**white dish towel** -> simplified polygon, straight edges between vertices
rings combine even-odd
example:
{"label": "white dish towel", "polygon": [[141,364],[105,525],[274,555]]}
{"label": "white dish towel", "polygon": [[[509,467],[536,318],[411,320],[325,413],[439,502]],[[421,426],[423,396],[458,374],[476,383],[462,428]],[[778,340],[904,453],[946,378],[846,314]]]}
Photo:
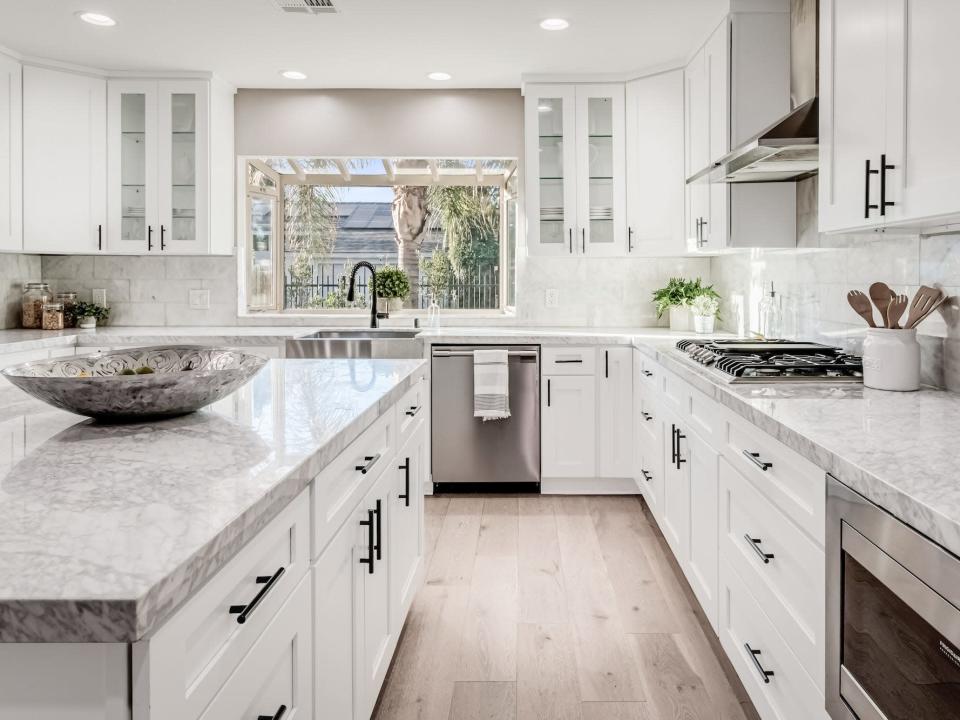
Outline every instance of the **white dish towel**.
{"label": "white dish towel", "polygon": [[479,417],[486,421],[506,419],[510,417],[509,400],[509,380],[508,351],[502,349],[474,350],[474,417]]}

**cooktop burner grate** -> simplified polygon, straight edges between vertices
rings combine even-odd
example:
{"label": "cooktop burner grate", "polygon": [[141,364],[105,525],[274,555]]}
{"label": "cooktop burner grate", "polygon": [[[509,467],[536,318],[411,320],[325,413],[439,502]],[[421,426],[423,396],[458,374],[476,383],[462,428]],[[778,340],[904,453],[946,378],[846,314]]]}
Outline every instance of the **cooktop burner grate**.
{"label": "cooktop burner grate", "polygon": [[860,358],[846,353],[840,349],[821,344],[783,340],[691,340],[678,341],[677,347],[698,363],[709,366],[724,374],[730,382],[807,381],[829,381],[862,382],[862,363]]}

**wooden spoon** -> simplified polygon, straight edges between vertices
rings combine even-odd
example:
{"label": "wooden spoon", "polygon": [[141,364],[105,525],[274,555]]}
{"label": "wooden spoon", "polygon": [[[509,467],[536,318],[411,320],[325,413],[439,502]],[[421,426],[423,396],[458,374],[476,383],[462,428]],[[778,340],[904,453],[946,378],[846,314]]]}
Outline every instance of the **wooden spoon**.
{"label": "wooden spoon", "polygon": [[886,327],[892,329],[901,329],[899,322],[902,316],[909,304],[909,299],[907,295],[895,295],[891,300],[887,308]]}
{"label": "wooden spoon", "polygon": [[941,290],[925,286],[921,286],[913,300],[905,327],[908,329],[914,328],[942,304],[946,298],[945,293]]}
{"label": "wooden spoon", "polygon": [[868,324],[871,328],[876,328],[877,326],[873,318],[873,306],[869,297],[859,290],[852,290],[848,292],[847,298],[850,305]]}
{"label": "wooden spoon", "polygon": [[887,320],[887,311],[891,301],[895,294],[884,282],[875,282],[869,288],[869,296],[879,311],[881,318],[886,328],[890,327]]}

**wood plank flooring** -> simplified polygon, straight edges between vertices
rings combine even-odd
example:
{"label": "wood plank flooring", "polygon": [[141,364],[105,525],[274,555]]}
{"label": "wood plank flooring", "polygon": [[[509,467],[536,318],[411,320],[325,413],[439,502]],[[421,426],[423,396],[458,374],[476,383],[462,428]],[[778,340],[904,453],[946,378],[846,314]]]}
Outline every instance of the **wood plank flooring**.
{"label": "wood plank flooring", "polygon": [[426,497],[426,584],[417,595],[374,714],[375,720],[757,720],[757,715],[721,652],[641,498],[630,496],[471,496]]}

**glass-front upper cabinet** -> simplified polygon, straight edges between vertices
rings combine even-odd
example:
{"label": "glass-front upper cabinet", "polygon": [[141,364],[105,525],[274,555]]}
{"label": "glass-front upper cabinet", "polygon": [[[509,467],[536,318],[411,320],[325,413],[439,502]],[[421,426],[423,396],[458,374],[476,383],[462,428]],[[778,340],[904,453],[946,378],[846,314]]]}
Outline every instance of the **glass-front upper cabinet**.
{"label": "glass-front upper cabinet", "polygon": [[207,198],[208,84],[197,81],[110,81],[108,88],[108,251],[142,253],[166,252],[179,253],[201,253],[207,250]]}

